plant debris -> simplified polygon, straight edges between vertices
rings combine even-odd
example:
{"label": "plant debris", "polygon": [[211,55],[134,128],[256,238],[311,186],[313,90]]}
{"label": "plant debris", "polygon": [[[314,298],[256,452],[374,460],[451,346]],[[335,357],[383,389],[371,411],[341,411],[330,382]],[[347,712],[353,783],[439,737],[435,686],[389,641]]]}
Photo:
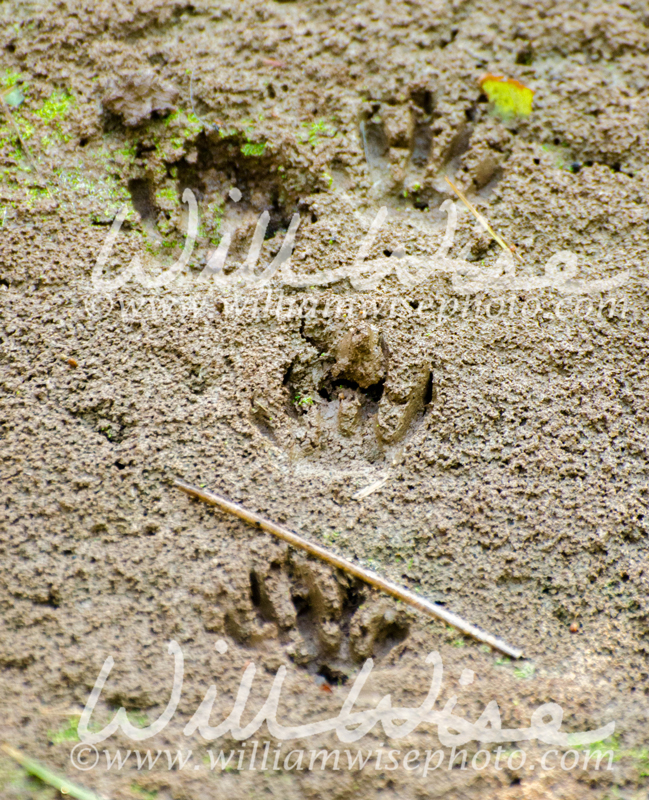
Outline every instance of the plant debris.
{"label": "plant debris", "polygon": [[492,104],[493,112],[499,116],[506,119],[514,117],[526,117],[531,114],[533,101],[534,91],[517,80],[491,74],[486,74],[480,80],[480,86]]}
{"label": "plant debris", "polygon": [[63,795],[69,796],[78,800],[102,800],[99,796],[93,792],[71,782],[66,778],[53,772],[38,762],[29,758],[15,748],[7,744],[3,743],[0,747],[5,753],[15,760],[30,774],[36,777],[45,783],[55,788]]}
{"label": "plant debris", "polygon": [[440,619],[468,635],[515,659],[522,658],[522,651],[518,648],[511,646],[497,637],[483,631],[442,607],[416,595],[407,589],[385,579],[373,572],[304,539],[288,529],[278,525],[253,512],[218,495],[176,480],[173,485],[187,494],[211,505],[215,505],[266,531],[296,547],[354,576],[434,618]]}
{"label": "plant debris", "polygon": [[476,218],[480,224],[492,237],[501,247],[506,252],[510,253],[519,260],[519,262],[524,263],[522,259],[515,250],[514,246],[508,244],[504,238],[495,232],[486,219],[470,202],[459,188],[454,185],[447,176],[445,180],[469,210]]}

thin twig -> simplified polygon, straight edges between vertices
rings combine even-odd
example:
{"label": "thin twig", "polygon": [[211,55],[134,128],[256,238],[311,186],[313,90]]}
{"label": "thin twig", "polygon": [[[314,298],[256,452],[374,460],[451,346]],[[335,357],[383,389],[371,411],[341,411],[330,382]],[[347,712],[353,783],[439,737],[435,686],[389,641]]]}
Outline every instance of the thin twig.
{"label": "thin twig", "polygon": [[197,488],[181,481],[175,480],[174,484],[177,488],[189,495],[206,503],[217,506],[266,531],[296,547],[358,578],[432,617],[440,619],[468,635],[515,659],[522,658],[522,650],[509,645],[500,639],[477,628],[446,609],[423,598],[398,585],[323,548],[306,540],[289,530],[214,493]]}
{"label": "thin twig", "polygon": [[3,742],[0,747],[4,752],[18,762],[29,774],[33,775],[49,785],[57,789],[61,794],[69,796],[78,800],[102,800],[99,796],[91,791],[71,782],[64,777],[58,775],[42,765],[38,762],[25,756],[22,752]]}
{"label": "thin twig", "polygon": [[506,252],[510,253],[522,263],[525,263],[513,246],[508,244],[506,240],[494,231],[487,220],[470,202],[459,188],[454,185],[448,177],[444,177],[446,181],[452,189],[475,217],[481,225]]}

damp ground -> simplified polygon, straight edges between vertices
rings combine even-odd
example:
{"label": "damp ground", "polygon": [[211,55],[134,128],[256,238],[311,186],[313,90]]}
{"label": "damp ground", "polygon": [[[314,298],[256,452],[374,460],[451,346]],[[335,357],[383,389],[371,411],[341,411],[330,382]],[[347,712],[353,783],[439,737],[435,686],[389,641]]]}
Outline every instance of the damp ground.
{"label": "damp ground", "polygon": [[[131,3],[4,3],[0,20],[0,74],[22,143],[5,115],[0,133],[0,665],[1,739],[108,798],[326,797],[331,798],[646,798],[649,629],[647,543],[649,148],[649,17],[643,3],[407,3],[138,1]],[[212,725],[228,716],[246,666],[258,668],[245,723],[259,707],[280,667],[288,668],[278,720],[295,725],[336,715],[367,657],[375,667],[360,705],[371,709],[389,692],[394,706],[419,705],[429,688],[431,652],[439,651],[446,671],[438,708],[457,693],[456,713],[472,721],[495,699],[505,728],[524,728],[542,703],[560,704],[566,733],[617,725],[602,749],[612,751],[612,770],[583,767],[583,747],[573,769],[441,769],[427,775],[405,769],[246,769],[210,770],[208,750],[237,748],[231,737],[212,744],[182,733],[212,683],[217,686]],[[411,275],[401,255],[425,257],[439,248],[446,227],[443,201],[452,198],[445,176],[457,183],[520,255],[519,275],[539,278],[553,253],[577,253],[579,277],[596,287],[577,296],[545,289],[476,291],[445,274]],[[525,659],[516,663],[175,491],[174,478],[213,489],[412,589],[524,650]],[[173,724],[138,749],[193,750],[192,769],[75,770],[69,762],[78,718],[107,655],[116,661],[95,713],[102,725],[123,705],[136,725],[147,725],[162,713],[171,692],[171,639],[183,647],[184,689]],[[95,290],[92,271],[117,211],[129,210],[101,280],[116,279],[136,254],[151,282],[180,256],[187,219],[186,188],[195,194],[200,214],[199,236],[190,264],[172,286]],[[259,218],[266,212],[259,268],[277,256],[295,213],[300,215],[289,281],[277,275],[266,288],[224,286],[225,278],[242,274]],[[528,119],[498,120],[479,88],[485,71],[515,78],[535,90],[534,112]],[[494,268],[498,247],[461,205],[452,256],[484,270]],[[367,259],[389,266],[380,282],[344,274],[382,206],[390,215],[372,242]],[[2,798],[56,797],[3,756],[0,762]],[[436,727],[424,726],[394,744],[403,753],[438,749]],[[222,283],[199,280],[226,235],[231,242]],[[289,749],[346,749],[331,732],[292,743]],[[350,748],[376,751],[387,740],[379,727]],[[120,733],[105,748],[136,748]],[[530,765],[545,748],[524,744]],[[475,672],[473,684],[458,684],[465,669]],[[258,746],[273,741],[262,727]]]}

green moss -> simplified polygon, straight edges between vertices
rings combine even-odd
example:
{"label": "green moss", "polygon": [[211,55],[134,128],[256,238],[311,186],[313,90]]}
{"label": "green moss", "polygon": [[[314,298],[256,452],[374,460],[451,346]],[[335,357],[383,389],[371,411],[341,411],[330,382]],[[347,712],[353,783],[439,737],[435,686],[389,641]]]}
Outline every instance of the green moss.
{"label": "green moss", "polygon": [[331,138],[336,134],[336,130],[334,126],[329,123],[324,118],[310,124],[302,123],[306,130],[300,133],[298,137],[302,143],[307,143],[315,148],[321,141],[322,137]]}
{"label": "green moss", "polygon": [[164,121],[166,126],[169,126],[176,122],[180,117],[181,112],[178,109],[166,117]]}
{"label": "green moss", "polygon": [[135,142],[128,142],[125,146],[121,148],[116,150],[116,154],[122,156],[127,162],[131,162],[135,161],[137,151]]}
{"label": "green moss", "polygon": [[48,731],[47,735],[50,742],[55,745],[60,743],[73,741],[74,742],[79,741],[77,729],[79,718],[70,718],[65,726],[56,731]]}
{"label": "green moss", "polygon": [[35,203],[40,199],[50,196],[48,189],[40,186],[32,186],[27,187],[27,198],[25,202],[28,207],[33,208]]}
{"label": "green moss", "polygon": [[302,407],[307,408],[315,404],[313,398],[307,395],[302,395],[301,393],[297,393],[294,399],[294,401],[297,405]]}
{"label": "green moss", "polygon": [[20,73],[8,68],[0,76],[0,85],[4,88],[8,88],[14,86],[21,78]]}
{"label": "green moss", "polygon": [[188,139],[193,139],[199,132],[203,130],[203,124],[197,116],[192,112],[185,113],[185,112],[178,110],[169,115],[165,120],[165,125],[168,127],[180,128],[179,134],[173,136],[171,141],[172,146],[176,149],[182,148]]}
{"label": "green moss", "polygon": [[411,192],[414,194],[421,190],[421,184],[417,182],[413,184],[408,188],[404,188],[402,195],[406,200]]}
{"label": "green moss", "polygon": [[103,426],[99,427],[99,432],[104,433],[109,440],[112,440],[113,436],[113,433],[110,425],[106,425],[108,426]]}
{"label": "green moss", "polygon": [[178,205],[178,198],[176,190],[174,186],[170,186],[169,185],[158,190],[155,196],[159,206],[163,207],[172,208]]}
{"label": "green moss", "polygon": [[636,764],[639,773],[639,777],[649,777],[649,748],[641,748],[643,749],[630,751],[637,763]]}
{"label": "green moss", "polygon": [[[255,120],[245,119],[240,122],[243,127],[243,131],[246,142],[242,145],[240,149],[243,155],[253,157],[258,157],[264,154],[266,148],[267,142],[255,142],[252,135],[255,128]],[[259,119],[263,119],[263,115],[260,115]]]}
{"label": "green moss", "polygon": [[187,124],[188,128],[194,132],[199,132],[203,129],[203,124],[194,112],[188,112],[186,115]]}
{"label": "green moss", "polygon": [[588,745],[572,745],[575,750],[586,750],[588,754],[596,757],[599,753],[602,757],[609,752],[613,754],[612,759],[614,763],[622,761],[629,762],[637,771],[639,777],[649,777],[649,748],[645,747],[641,748],[624,748],[620,740],[620,734],[616,733],[606,740]]}
{"label": "green moss", "polygon": [[199,231],[199,235],[207,240],[213,246],[218,245],[221,238],[220,231],[225,210],[225,203],[220,197],[207,205],[204,210]]}
{"label": "green moss", "polygon": [[20,131],[21,135],[24,140],[27,140],[32,137],[35,129],[33,125],[27,120],[19,114],[13,112],[13,116],[14,120]]}
{"label": "green moss", "polygon": [[224,201],[220,198],[207,205],[207,210],[214,220],[220,226],[222,221],[225,210],[225,205]]}
{"label": "green moss", "polygon": [[[63,142],[67,142],[71,139],[71,135],[64,130],[61,123],[66,119],[74,105],[75,101],[73,95],[67,90],[61,89],[54,91],[41,107],[33,112],[34,116],[54,130],[54,139]],[[41,143],[45,146],[50,145],[53,140],[50,135],[44,134],[41,138]]]}
{"label": "green moss", "polygon": [[103,150],[97,157],[97,169],[95,170],[79,166],[71,168],[53,168],[51,185],[55,185],[58,191],[63,193],[60,202],[74,204],[79,196],[91,200],[92,208],[90,212],[91,219],[105,220],[107,215],[113,214],[124,204],[130,205],[130,196],[127,189],[109,173],[110,156]]}
{"label": "green moss", "polygon": [[251,157],[259,157],[263,155],[265,151],[266,146],[267,142],[257,143],[246,142],[245,144],[241,146],[241,151],[243,155]]}
{"label": "green moss", "polygon": [[534,676],[535,670],[535,666],[530,663],[526,663],[522,667],[513,669],[514,678],[526,680]]}
{"label": "green moss", "polygon": [[135,727],[142,728],[147,727],[149,723],[146,713],[139,711],[130,711],[126,713],[129,719],[129,720]]}
{"label": "green moss", "polygon": [[55,90],[40,108],[33,113],[48,124],[65,118],[73,107],[74,101],[73,95],[68,90]]}
{"label": "green moss", "polygon": [[148,790],[141,786],[135,782],[133,782],[130,787],[132,792],[145,800],[155,800],[158,794],[157,790]]}
{"label": "green moss", "polygon": [[[0,148],[5,146],[9,148],[9,155],[16,161],[22,164],[25,155],[21,144],[14,128],[5,123],[0,128]],[[11,116],[24,142],[31,138],[34,132],[34,126],[21,115],[13,111]],[[32,169],[23,164],[23,168]]]}
{"label": "green moss", "polygon": [[[174,226],[173,222],[168,219],[163,215],[161,215],[158,220],[157,227],[160,233],[164,236],[171,234],[174,230]],[[151,244],[151,247],[147,246],[150,252],[154,252],[159,246],[157,241]]]}

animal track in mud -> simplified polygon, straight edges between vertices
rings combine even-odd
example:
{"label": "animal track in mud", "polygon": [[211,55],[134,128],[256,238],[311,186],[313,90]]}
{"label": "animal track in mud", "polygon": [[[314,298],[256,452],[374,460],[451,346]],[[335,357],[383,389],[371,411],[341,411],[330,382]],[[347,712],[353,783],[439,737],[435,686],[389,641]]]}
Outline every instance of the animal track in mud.
{"label": "animal track in mud", "polygon": [[[184,237],[186,229],[186,210],[182,201],[185,189],[190,188],[198,201],[200,226],[195,252],[199,262],[214,250],[227,231],[231,236],[229,256],[242,256],[248,253],[251,238],[262,212],[268,212],[269,218],[265,233],[266,240],[286,231],[295,212],[303,213],[308,209],[301,199],[322,191],[327,185],[321,169],[314,166],[315,154],[299,146],[289,133],[279,140],[265,141],[254,127],[254,121],[241,122],[241,130],[195,129],[190,125],[181,131],[174,147],[182,146],[184,150],[176,157],[174,151],[153,144],[154,140],[141,142],[137,145],[134,165],[128,168],[127,183],[133,207],[139,214],[144,227],[158,245],[169,234],[178,239]],[[236,199],[231,190],[236,188],[240,194]]]}
{"label": "animal track in mud", "polygon": [[149,176],[142,178],[137,178],[131,179],[128,183],[128,188],[134,210],[139,214],[143,224],[147,227],[155,226],[158,214],[156,206],[153,181]]}
{"label": "animal track in mud", "polygon": [[395,602],[375,592],[360,582],[291,550],[287,549],[269,559],[260,553],[252,555],[252,564],[248,569],[240,562],[236,565],[230,563],[222,573],[224,581],[216,588],[203,589],[203,618],[206,629],[225,633],[240,644],[246,646],[262,646],[264,641],[276,640],[295,664],[331,683],[344,683],[359,663],[370,657],[382,658],[408,637],[411,623],[408,612],[395,606]]}
{"label": "animal track in mud", "polygon": [[[224,233],[224,221],[228,219],[232,236],[231,255],[247,254],[252,234],[262,212],[268,212],[269,220],[264,239],[269,240],[277,233],[286,233],[294,213],[306,211],[301,198],[320,191],[322,178],[304,163],[304,158],[288,143],[282,143],[281,149],[271,149],[264,143],[249,143],[243,134],[232,134],[226,138],[221,138],[220,134],[202,132],[196,140],[194,155],[178,162],[174,187],[180,198],[187,187],[196,193],[201,211],[201,219],[206,236],[215,243]],[[227,214],[224,218],[224,206],[234,186],[241,193],[238,200],[228,204]]]}
{"label": "animal track in mud", "polygon": [[502,175],[504,162],[509,154],[509,143],[514,134],[478,112],[481,107],[478,103],[466,109],[465,118],[453,128],[442,112],[436,109],[434,96],[430,90],[414,87],[411,91],[409,104],[398,105],[393,102],[373,102],[366,108],[359,123],[359,130],[371,178],[375,188],[380,186],[383,194],[399,205],[411,205],[420,210],[440,204],[446,196],[446,190],[439,182],[446,173],[454,173],[466,184],[484,196],[488,195]]}
{"label": "animal track in mud", "polygon": [[326,451],[329,456],[346,460],[359,458],[374,463],[393,457],[390,446],[399,444],[416,430],[433,398],[433,375],[429,357],[423,349],[417,356],[391,353],[381,330],[361,319],[349,327],[304,321],[300,332],[304,343],[287,365],[281,383],[259,387],[251,396],[248,419],[260,434],[295,460]]}
{"label": "animal track in mud", "polygon": [[289,390],[289,405],[293,416],[318,430],[316,446],[325,447],[328,439],[334,438],[338,445],[348,440],[365,452],[366,457],[373,461],[380,457],[383,446],[399,442],[432,399],[432,370],[427,360],[403,363],[391,354],[383,333],[372,325],[360,321],[346,330],[319,329],[315,326],[308,330],[302,325],[301,334],[309,346],[293,359],[283,381]]}
{"label": "animal track in mud", "polygon": [[384,127],[379,119],[372,118],[366,122],[362,121],[360,124],[360,130],[363,141],[367,163],[370,170],[384,171],[388,169],[389,163],[388,153],[389,147],[389,142]]}

